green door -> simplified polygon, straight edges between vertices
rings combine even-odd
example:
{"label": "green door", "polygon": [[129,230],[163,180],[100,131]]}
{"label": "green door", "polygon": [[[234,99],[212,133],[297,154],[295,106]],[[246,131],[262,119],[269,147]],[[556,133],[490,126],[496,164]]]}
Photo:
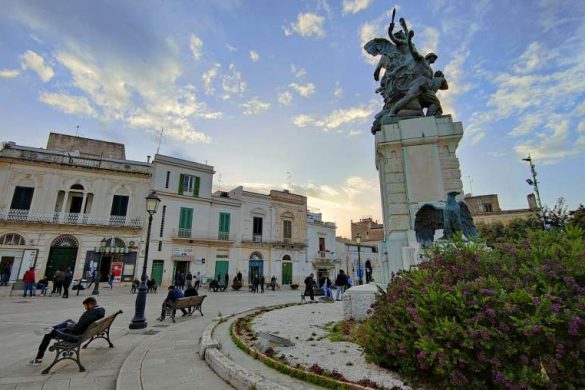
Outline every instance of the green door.
{"label": "green door", "polygon": [[162,260],[154,260],[153,263],[151,273],[151,279],[154,279],[158,287],[162,284],[163,271],[164,267],[164,261]]}
{"label": "green door", "polygon": [[45,274],[49,280],[52,280],[54,274],[59,270],[64,271],[69,268],[73,271],[75,267],[76,260],[77,254],[77,248],[61,247],[51,247],[48,260],[46,269]]}
{"label": "green door", "polygon": [[229,261],[223,261],[217,260],[215,263],[215,272],[213,276],[213,278],[217,278],[219,274],[219,277],[220,283],[224,284],[224,280],[225,276],[229,271]]}
{"label": "green door", "polygon": [[282,265],[282,285],[290,285],[292,282],[292,263],[287,262],[283,262]]}

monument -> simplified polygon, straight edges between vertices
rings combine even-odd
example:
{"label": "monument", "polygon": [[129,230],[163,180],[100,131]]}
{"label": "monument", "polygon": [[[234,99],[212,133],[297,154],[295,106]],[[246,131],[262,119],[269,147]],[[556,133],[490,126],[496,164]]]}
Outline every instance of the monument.
{"label": "monument", "polygon": [[[384,98],[384,106],[376,116],[371,130],[375,137],[376,165],[379,175],[384,220],[387,263],[386,274],[408,268],[421,262],[421,247],[433,241],[435,233],[441,238],[441,229],[446,225],[453,230],[459,230],[469,237],[476,235],[467,206],[456,202],[455,197],[463,194],[460,168],[456,151],[463,134],[462,123],[453,121],[451,115],[443,115],[443,109],[436,92],[449,88],[446,78],[441,71],[434,71],[432,67],[438,57],[435,53],[420,54],[412,41],[415,34],[414,30],[409,29],[404,19],[400,18],[399,23],[402,29],[395,32],[395,9],[388,30],[388,39],[376,38],[366,43],[364,49],[373,56],[381,56],[373,78],[381,84],[376,90]],[[451,207],[444,207],[447,192],[451,198]],[[414,228],[418,217],[418,230]],[[448,213],[456,209],[456,215]]]}

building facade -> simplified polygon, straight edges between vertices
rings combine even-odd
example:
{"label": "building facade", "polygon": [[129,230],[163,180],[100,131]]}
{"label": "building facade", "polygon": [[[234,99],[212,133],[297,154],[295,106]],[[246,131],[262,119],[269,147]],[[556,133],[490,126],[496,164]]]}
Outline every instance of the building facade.
{"label": "building facade", "polygon": [[538,209],[534,193],[527,195],[528,208],[522,209],[501,210],[497,193],[488,195],[480,195],[476,196],[466,195],[464,200],[472,215],[475,224],[484,224],[501,223],[505,225],[516,219],[527,219],[536,216],[538,219]]}
{"label": "building facade", "polygon": [[380,243],[371,242],[358,244],[357,242],[343,238],[337,236],[336,241],[336,249],[340,268],[344,270],[353,280],[354,285],[356,285],[361,275],[364,284],[372,281],[377,282],[381,282],[383,273],[380,264]]}
{"label": "building facade", "polygon": [[363,241],[384,241],[384,228],[383,224],[378,222],[377,220],[373,220],[370,216],[366,218],[361,218],[358,222],[351,221],[351,239],[354,240],[357,238],[358,234]]}
{"label": "building facade", "polygon": [[50,280],[57,270],[71,269],[76,279],[97,268],[103,281],[111,271],[119,281],[133,279],[141,239],[146,196],[150,183],[150,164],[125,159],[124,145],[84,138],[50,133],[46,149],[29,147],[6,143],[0,153],[0,266],[11,265],[10,281],[21,279],[27,267],[34,266],[38,278],[46,275]]}
{"label": "building facade", "polygon": [[340,268],[341,262],[337,253],[336,240],[336,225],[332,222],[323,222],[321,213],[317,213],[307,212],[307,234],[308,242],[306,256],[305,267],[303,267],[303,275],[307,275],[313,273],[318,280],[325,276],[329,276],[333,281]]}

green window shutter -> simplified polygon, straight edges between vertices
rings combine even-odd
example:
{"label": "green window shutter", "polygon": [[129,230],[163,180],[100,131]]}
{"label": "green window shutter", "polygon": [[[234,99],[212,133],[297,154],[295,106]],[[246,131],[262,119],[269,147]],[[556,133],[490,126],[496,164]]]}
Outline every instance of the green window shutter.
{"label": "green window shutter", "polygon": [[183,194],[184,180],[184,175],[182,174],[180,174],[179,179],[178,194],[182,195]]}
{"label": "green window shutter", "polygon": [[193,196],[195,197],[199,197],[200,183],[200,177],[195,176],[194,183]]}
{"label": "green window shutter", "polygon": [[182,229],[191,229],[192,225],[193,208],[187,208],[181,207],[180,212],[179,228]]}
{"label": "green window shutter", "polygon": [[229,233],[230,231],[230,224],[231,214],[227,213],[226,212],[225,217],[224,232]]}

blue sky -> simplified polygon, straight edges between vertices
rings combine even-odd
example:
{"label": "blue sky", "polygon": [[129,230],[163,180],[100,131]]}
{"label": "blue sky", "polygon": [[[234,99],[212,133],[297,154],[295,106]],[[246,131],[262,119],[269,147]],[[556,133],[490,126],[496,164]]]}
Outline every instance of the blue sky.
{"label": "blue sky", "polygon": [[433,51],[440,57],[434,67],[444,71],[451,89],[439,93],[447,112],[463,123],[466,133],[458,151],[466,192],[499,194],[503,208],[520,208],[526,205],[528,166],[520,160],[530,151],[537,164],[544,203],[552,204],[563,195],[572,207],[584,202],[585,179],[585,1],[407,1],[394,3],[377,0],[308,1],[78,1],[40,1],[4,1],[0,21],[0,138],[26,145],[44,146],[49,130],[74,134],[78,125],[80,135],[126,143],[127,157],[141,161],[156,151],[160,128],[166,129],[160,152],[216,166],[216,186],[224,190],[240,184],[258,192],[287,186],[308,196],[310,206],[323,212],[326,219],[338,222],[339,233],[348,235],[349,220],[368,215],[382,218],[370,125],[381,104],[372,75],[375,61],[361,49],[364,42],[376,36],[384,37],[393,5],[416,32],[414,39],[420,52]]}

